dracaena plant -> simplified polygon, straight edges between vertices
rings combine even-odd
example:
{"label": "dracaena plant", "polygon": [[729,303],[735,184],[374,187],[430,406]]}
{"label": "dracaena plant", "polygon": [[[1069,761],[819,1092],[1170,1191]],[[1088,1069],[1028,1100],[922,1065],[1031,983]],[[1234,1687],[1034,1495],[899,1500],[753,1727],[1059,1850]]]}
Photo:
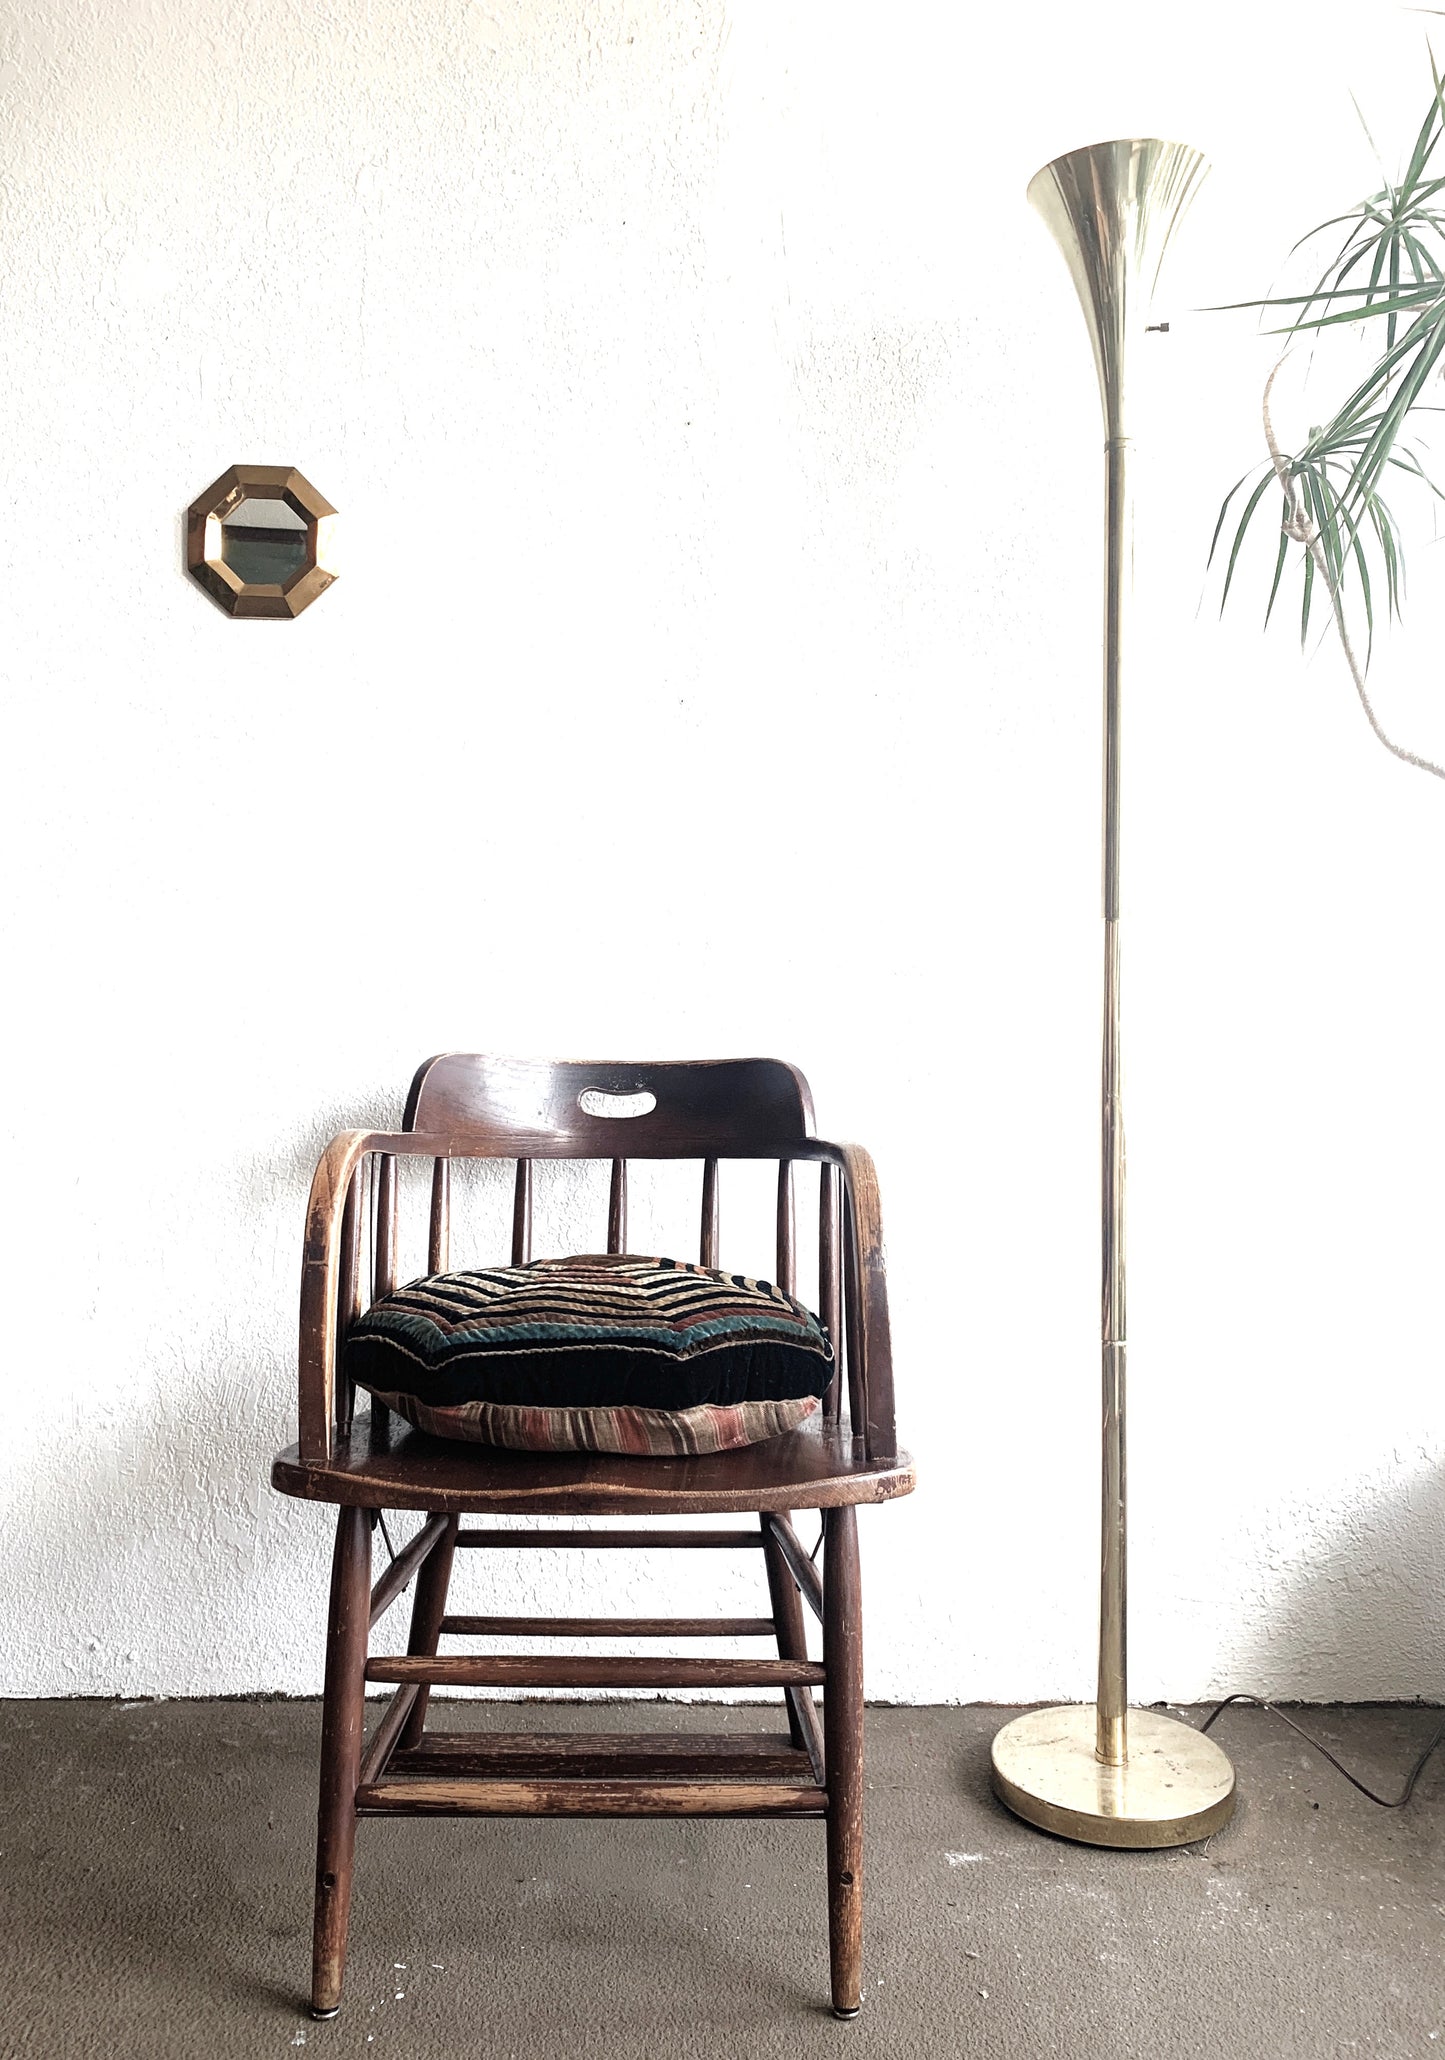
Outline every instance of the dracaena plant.
{"label": "dracaena plant", "polygon": [[[1404,573],[1404,537],[1385,490],[1403,474],[1441,500],[1412,436],[1424,412],[1438,412],[1427,397],[1445,357],[1445,90],[1432,60],[1433,95],[1403,173],[1348,212],[1323,223],[1295,245],[1295,253],[1330,235],[1339,245],[1311,292],[1236,304],[1288,314],[1277,331],[1287,341],[1265,387],[1262,414],[1268,460],[1237,482],[1222,504],[1209,556],[1212,565],[1241,494],[1224,570],[1221,609],[1228,599],[1245,537],[1261,508],[1279,509],[1279,539],[1265,617],[1269,621],[1291,559],[1300,572],[1302,642],[1320,599],[1331,617],[1369,723],[1382,744],[1402,760],[1445,779],[1445,769],[1392,741],[1380,725],[1366,683],[1379,599],[1388,618],[1399,615]],[[1301,338],[1343,329],[1375,347],[1374,361],[1329,417],[1293,453],[1280,448],[1270,408],[1275,379]]]}

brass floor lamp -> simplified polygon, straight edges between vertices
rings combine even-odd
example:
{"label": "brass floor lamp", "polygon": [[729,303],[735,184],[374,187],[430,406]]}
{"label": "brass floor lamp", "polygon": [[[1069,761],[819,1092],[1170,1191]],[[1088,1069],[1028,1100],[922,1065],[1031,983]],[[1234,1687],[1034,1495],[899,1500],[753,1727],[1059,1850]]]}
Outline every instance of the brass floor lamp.
{"label": "brass floor lamp", "polygon": [[1131,577],[1132,517],[1129,488],[1128,351],[1142,327],[1169,236],[1206,171],[1203,157],[1191,148],[1146,138],[1100,143],[1056,159],[1034,177],[1027,192],[1064,253],[1090,330],[1105,419],[1104,805],[1103,810],[1104,1015],[1102,1062],[1102,1543],[1097,1703],[1029,1712],[1002,1728],[992,1744],[993,1783],[1000,1800],[1029,1823],[1079,1841],[1124,1848],[1166,1847],[1203,1838],[1227,1821],[1234,1805],[1234,1770],[1214,1742],[1187,1724],[1127,1704],[1126,1640],[1125,1319],[1125,1161],[1121,1098],[1119,948],[1120,707]]}

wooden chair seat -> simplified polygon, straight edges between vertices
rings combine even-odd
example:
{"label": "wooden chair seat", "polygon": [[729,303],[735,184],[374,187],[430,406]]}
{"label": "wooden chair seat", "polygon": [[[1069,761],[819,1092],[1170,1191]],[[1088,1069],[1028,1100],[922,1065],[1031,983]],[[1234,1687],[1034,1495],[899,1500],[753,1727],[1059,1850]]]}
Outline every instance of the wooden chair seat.
{"label": "wooden chair seat", "polygon": [[[863,1672],[856,1505],[909,1494],[915,1471],[896,1443],[888,1314],[876,1180],[866,1151],[816,1137],[808,1084],[794,1068],[772,1060],[628,1065],[506,1060],[446,1053],[417,1071],[399,1132],[346,1131],[329,1144],[312,1181],[302,1273],[298,1442],[275,1459],[270,1479],[280,1493],[337,1506],[323,1706],[311,1994],[312,2015],[334,2017],[341,2001],[358,1820],[383,1815],[822,1818],[826,1827],[830,1973],[834,2013],[849,2018],[861,2004]],[[399,1161],[432,1162],[427,1273],[450,1269],[451,1164],[466,1158],[516,1161],[511,1265],[531,1260],[534,1162],[558,1158],[611,1160],[606,1251],[627,1252],[627,1158],[702,1160],[699,1264],[719,1262],[719,1161],[733,1158],[777,1161],[776,1284],[795,1294],[794,1173],[811,1166],[819,1177],[817,1302],[835,1357],[820,1412],[797,1430],[724,1452],[680,1457],[509,1450],[424,1436],[377,1403],[358,1416],[341,1349],[353,1322],[397,1284]],[[757,1549],[759,1614],[743,1618],[531,1618],[447,1613],[457,1551],[485,1562],[499,1552],[739,1551]],[[432,1688],[771,1689],[783,1696],[787,1731],[703,1737],[440,1733],[425,1727]],[[532,1640],[766,1640],[765,1657],[631,1656],[439,1651],[442,1639]],[[372,1584],[373,1534],[389,1509],[426,1514]],[[407,1650],[372,1653],[371,1631],[415,1582]],[[754,1524],[575,1527],[544,1520],[573,1517],[692,1518],[745,1513]],[[793,1530],[791,1511],[822,1512],[822,1559]],[[365,1737],[367,1683],[392,1684],[393,1696]],[[822,1623],[821,1658],[810,1657],[804,1606]]]}
{"label": "wooden chair seat", "polygon": [[391,1415],[375,1438],[370,1417],[358,1417],[323,1459],[307,1462],[294,1445],[276,1456],[271,1485],[292,1496],[339,1505],[477,1514],[590,1516],[785,1511],[887,1501],[911,1492],[916,1478],[909,1454],[871,1461],[846,1426],[816,1418],[796,1431],[732,1451],[682,1457],[634,1457],[603,1453],[512,1451],[427,1438]]}

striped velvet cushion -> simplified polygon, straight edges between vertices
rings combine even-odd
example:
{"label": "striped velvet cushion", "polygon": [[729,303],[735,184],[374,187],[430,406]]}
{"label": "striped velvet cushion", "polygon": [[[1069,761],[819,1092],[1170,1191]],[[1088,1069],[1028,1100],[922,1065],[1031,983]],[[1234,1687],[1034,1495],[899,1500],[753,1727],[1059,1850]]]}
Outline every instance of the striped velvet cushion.
{"label": "striped velvet cushion", "polygon": [[378,1301],[352,1328],[345,1347],[347,1374],[420,1430],[430,1434],[525,1449],[574,1449],[657,1455],[719,1451],[789,1431],[817,1409],[832,1368],[832,1346],[817,1319],[775,1285],[667,1259],[585,1256],[425,1277]]}

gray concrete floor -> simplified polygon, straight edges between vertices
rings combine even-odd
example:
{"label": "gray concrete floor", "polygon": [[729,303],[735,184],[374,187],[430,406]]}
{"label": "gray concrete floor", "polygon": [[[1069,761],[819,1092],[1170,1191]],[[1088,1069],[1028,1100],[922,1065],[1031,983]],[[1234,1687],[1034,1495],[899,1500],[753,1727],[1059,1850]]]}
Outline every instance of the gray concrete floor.
{"label": "gray concrete floor", "polygon": [[[318,1712],[311,1703],[0,1703],[0,2052],[88,2060],[92,2056],[391,2055],[533,2060],[533,2056],[921,2056],[1300,2060],[1445,2052],[1445,1749],[1434,1759],[1406,1812],[1374,1809],[1265,1712],[1229,1711],[1216,1732],[1237,1762],[1243,1801],[1233,1824],[1203,1847],[1139,1856],[1072,1847],[1027,1830],[998,1808],[987,1790],[987,1743],[1002,1713],[982,1708],[870,1710],[867,1999],[859,2020],[839,2025],[828,2013],[820,1824],[369,1821],[361,1826],[346,2004],[332,2024],[304,2017]],[[767,1727],[770,1713],[663,1706],[514,1708],[470,1703],[445,1710],[444,1728]],[[1312,1711],[1309,1721],[1375,1784],[1394,1789],[1437,1718],[1421,1708]]]}

